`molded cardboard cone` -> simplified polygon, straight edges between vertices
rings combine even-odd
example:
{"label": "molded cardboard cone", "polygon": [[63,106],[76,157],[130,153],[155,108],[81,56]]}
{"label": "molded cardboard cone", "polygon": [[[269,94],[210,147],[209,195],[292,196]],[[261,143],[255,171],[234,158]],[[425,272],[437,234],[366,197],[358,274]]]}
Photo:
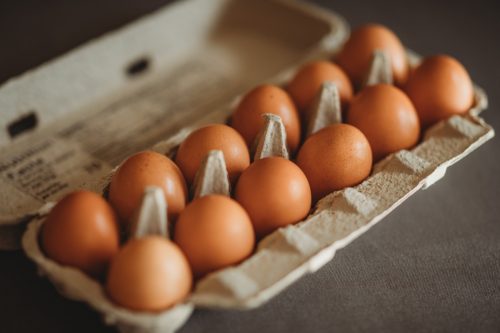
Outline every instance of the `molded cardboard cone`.
{"label": "molded cardboard cone", "polygon": [[211,194],[218,194],[230,196],[230,186],[227,169],[223,152],[220,150],[210,150],[207,154],[200,167],[195,177],[192,190],[193,194],[193,198],[196,198]]}
{"label": "molded cardboard cone", "polygon": [[289,159],[289,155],[286,143],[286,130],[280,117],[274,114],[267,113],[262,116],[265,118],[265,125],[258,137],[257,144],[254,156],[254,160],[260,159],[273,156],[277,156]]}

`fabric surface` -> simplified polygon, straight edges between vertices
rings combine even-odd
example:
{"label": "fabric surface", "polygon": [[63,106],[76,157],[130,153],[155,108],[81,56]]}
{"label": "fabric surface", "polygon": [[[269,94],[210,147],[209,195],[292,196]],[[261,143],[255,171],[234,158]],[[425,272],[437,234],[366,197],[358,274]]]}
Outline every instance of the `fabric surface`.
{"label": "fabric surface", "polygon": [[[445,177],[427,190],[418,192],[376,226],[346,248],[338,252],[332,261],[316,273],[305,277],[265,305],[255,310],[245,312],[197,310],[180,332],[385,332],[389,331],[484,332],[500,332],[500,158],[499,139],[495,138],[449,169]],[[499,10],[493,1],[460,1],[446,2],[420,1],[406,2],[391,0],[378,1],[339,0],[317,2],[333,9],[345,17],[352,26],[368,22],[378,22],[393,28],[408,47],[424,55],[446,53],[457,57],[468,69],[473,79],[488,92],[490,105],[482,116],[500,131],[500,47],[499,42],[500,29]],[[49,1],[20,0],[0,2],[0,81],[29,69],[81,43],[161,6],[164,2],[159,0]],[[20,252],[0,254],[0,332],[114,332],[112,328],[104,326],[97,314],[83,304],[69,301],[59,296],[47,280],[37,278],[34,266]]]}

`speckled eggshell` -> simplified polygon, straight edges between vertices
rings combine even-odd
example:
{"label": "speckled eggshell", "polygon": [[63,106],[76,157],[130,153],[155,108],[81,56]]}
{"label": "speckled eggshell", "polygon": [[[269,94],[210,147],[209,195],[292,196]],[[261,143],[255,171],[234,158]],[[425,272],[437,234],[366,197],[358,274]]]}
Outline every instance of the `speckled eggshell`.
{"label": "speckled eggshell", "polygon": [[250,158],[247,146],[241,135],[234,129],[226,125],[220,124],[216,124],[203,127],[192,132],[181,144],[177,152],[175,161],[181,170],[189,186],[193,183],[196,174],[203,160],[209,151],[217,149],[222,151],[224,156],[230,182],[234,184],[243,170],[247,168],[250,163]]}
{"label": "speckled eggshell", "polygon": [[348,114],[347,122],[361,130],[370,143],[375,162],[380,159],[391,153],[396,152],[402,149],[408,149],[414,146],[418,142],[420,134],[420,126],[417,113],[412,103],[406,94],[399,89],[391,85],[383,84],[378,84],[364,88],[352,101]]}
{"label": "speckled eggshell", "polygon": [[190,203],[180,215],[175,228],[174,239],[186,256],[196,277],[201,277],[208,273],[240,262],[252,254],[254,246],[255,236],[250,219],[243,207],[231,198],[220,195],[208,195],[196,199]]}
{"label": "speckled eggshell", "polygon": [[474,99],[474,94],[472,82],[468,73],[462,64],[452,57],[445,55],[436,55],[424,59],[422,63],[414,70],[407,83],[405,90],[415,106],[423,126],[426,127],[440,120],[445,119],[453,115],[466,113],[472,106]]}
{"label": "speckled eggshell", "polygon": [[263,116],[264,113],[271,113],[279,116],[283,122],[287,135],[287,145],[291,152],[295,152],[300,143],[301,137],[301,126],[298,112],[292,100],[286,91],[274,85],[265,84],[265,85],[258,86],[244,96],[232,115],[231,120],[231,126],[237,130],[243,137],[250,148],[253,144],[257,136],[262,129],[265,123]]}
{"label": "speckled eggshell", "polygon": [[109,191],[109,201],[127,226],[133,214],[141,203],[145,188],[148,186],[157,186],[163,189],[166,200],[168,204],[168,219],[174,221],[185,206],[187,198],[187,188],[182,174],[178,167],[167,157],[161,154],[151,151],[146,151],[135,154],[122,163],[118,170],[114,174],[111,181]]}
{"label": "speckled eggshell", "polygon": [[52,208],[44,223],[41,236],[42,247],[47,256],[61,264],[75,267],[80,269],[92,276],[99,277],[105,272],[111,259],[117,252],[119,248],[119,229],[114,212],[107,202],[98,194],[86,191],[77,191],[67,195]]}
{"label": "speckled eggshell", "polygon": [[279,157],[268,157],[254,162],[241,176],[235,190],[235,198],[245,209],[249,214],[257,234],[260,238],[280,227],[295,223],[306,217],[311,207],[311,191],[306,177],[299,167],[289,160]]}
{"label": "speckled eggshell", "polygon": [[409,65],[405,50],[401,42],[394,32],[382,25],[376,24],[367,24],[361,26],[354,30],[349,38],[336,58],[337,63],[344,69],[357,88],[361,85],[367,74],[373,54],[374,50],[382,50],[386,52],[390,58],[394,81],[398,85],[402,85],[406,82],[409,72]]}
{"label": "speckled eggshell", "polygon": [[372,154],[369,142],[361,131],[351,125],[345,124],[335,124],[327,127],[310,136],[305,142],[298,153],[297,159],[297,163],[306,176],[311,187],[314,202],[326,195],[334,191],[347,187],[356,185],[363,181],[370,173],[372,165]]}
{"label": "speckled eggshell", "polygon": [[177,245],[165,238],[158,236],[148,236],[129,240],[112,261],[106,283],[106,290],[111,299],[119,305],[132,310],[154,312],[164,310],[181,301],[187,296],[191,289],[192,283],[192,275],[187,260]]}

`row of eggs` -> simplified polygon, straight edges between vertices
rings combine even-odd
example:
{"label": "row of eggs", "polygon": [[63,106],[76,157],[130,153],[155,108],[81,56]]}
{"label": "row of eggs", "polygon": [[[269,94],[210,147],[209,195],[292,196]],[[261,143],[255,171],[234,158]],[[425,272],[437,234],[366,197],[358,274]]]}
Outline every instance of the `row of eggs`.
{"label": "row of eggs", "polygon": [[[316,201],[330,192],[358,184],[370,175],[373,162],[399,150],[413,147],[420,139],[421,129],[452,115],[465,113],[473,104],[473,87],[467,72],[459,62],[451,57],[442,55],[425,58],[415,69],[410,69],[404,47],[393,32],[381,25],[365,25],[354,31],[334,62],[318,61],[304,65],[284,89],[273,85],[260,85],[245,95],[232,115],[229,126],[220,124],[203,127],[191,133],[179,147],[174,162],[164,155],[149,151],[139,153],[128,158],[114,174],[110,184],[108,201],[97,194],[85,191],[73,192],[57,203],[47,217],[42,230],[41,245],[47,256],[61,264],[76,267],[93,277],[104,281],[109,297],[120,306],[139,311],[160,311],[184,299],[190,292],[194,278],[240,262],[252,254],[256,241],[279,227],[298,222],[305,218]],[[130,223],[140,204],[145,188],[152,185],[162,188],[168,205],[168,220],[175,224],[173,242],[161,236],[130,237],[121,247],[120,230],[130,230]],[[189,202],[188,188],[193,185],[201,163],[210,150],[222,150],[225,159],[229,180],[234,189],[232,198],[220,195],[206,195]],[[310,106],[324,82],[333,82],[339,92],[342,113],[348,124],[332,124],[305,138],[304,129],[311,117]],[[286,142],[293,161],[280,157],[270,157],[251,161],[250,152],[264,124],[263,113],[272,113],[280,116],[286,131]],[[388,55],[395,85],[379,84],[361,87],[375,50],[382,50]]]}

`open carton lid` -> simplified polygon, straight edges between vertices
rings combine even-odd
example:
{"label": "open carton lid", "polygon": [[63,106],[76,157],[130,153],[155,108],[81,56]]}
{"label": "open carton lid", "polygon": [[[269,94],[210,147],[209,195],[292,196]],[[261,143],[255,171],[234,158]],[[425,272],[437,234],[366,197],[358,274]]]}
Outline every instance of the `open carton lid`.
{"label": "open carton lid", "polygon": [[106,175],[126,157],[168,138],[183,128],[211,122],[221,122],[229,113],[228,101],[250,88],[309,59],[324,57],[335,52],[348,34],[348,26],[340,17],[309,4],[288,0],[255,1],[229,0],[206,1],[190,0],[172,4],[123,28],[92,41],[59,58],[9,81],[0,87],[0,109],[3,115],[0,119],[0,232],[0,249],[16,248],[26,220],[33,217],[45,203],[57,200],[78,187],[99,191],[99,180]]}
{"label": "open carton lid", "polygon": [[[427,187],[444,175],[446,168],[468,154],[494,135],[493,129],[476,115],[487,106],[486,95],[476,86],[475,106],[466,115],[452,117],[435,125],[425,133],[423,141],[411,150],[403,150],[390,156],[376,164],[371,176],[360,185],[335,192],[320,200],[314,212],[302,222],[277,230],[259,242],[256,253],[241,264],[212,273],[200,280],[186,302],[156,314],[135,312],[118,307],[109,301],[101,285],[74,268],[61,266],[45,256],[39,247],[38,237],[43,221],[43,215],[31,222],[23,238],[23,246],[26,253],[66,297],[84,301],[103,314],[107,323],[115,324],[124,332],[166,332],[175,330],[185,322],[195,306],[226,308],[251,308],[261,305],[306,273],[316,271],[332,258],[337,250],[345,246],[380,220],[416,191]],[[265,80],[267,76],[278,74],[273,82],[284,83],[295,68],[307,59],[331,57],[346,37],[348,29],[344,21],[334,14],[303,3],[280,0],[266,1],[214,1],[188,0],[162,10],[122,30],[95,42],[63,58],[70,57],[102,43],[108,43],[110,48],[121,39],[150,27],[152,35],[159,37],[156,29],[174,28],[171,24],[199,16],[200,21],[211,19],[212,25],[200,25],[204,34],[202,48],[190,48],[190,61],[208,61],[209,70],[201,66],[190,76],[185,72],[176,84],[180,84],[189,77],[197,77],[199,86],[188,84],[167,99],[164,95],[164,75],[138,77],[133,79],[123,78],[124,83],[112,91],[114,96],[121,96],[116,91],[128,94],[110,104],[94,102],[95,109],[104,110],[94,119],[108,119],[98,128],[102,131],[113,127],[112,117],[128,108],[133,110],[123,114],[132,118],[139,109],[142,115],[133,121],[142,121],[141,117],[152,114],[160,129],[163,125],[160,120],[168,119],[172,133],[188,124],[193,127],[202,114],[202,122],[223,121],[229,113],[231,104],[221,94],[227,93],[239,84],[242,90]],[[101,192],[112,165],[117,165],[136,146],[134,134],[140,134],[147,138],[156,131],[154,127],[142,132],[135,129],[135,123],[131,121],[114,130],[128,140],[116,140],[114,135],[108,136],[110,151],[120,151],[120,143],[126,153],[122,156],[118,153],[106,166],[107,170],[96,172],[85,185]],[[171,138],[156,145],[153,149],[169,154],[189,134],[189,129],[183,129]],[[157,114],[152,112],[172,102],[171,98],[186,99],[183,107]],[[227,80],[219,84],[217,89],[203,85],[210,76],[220,70]],[[209,107],[197,103],[208,95],[220,96],[220,101]],[[64,132],[71,138],[81,128],[74,126]],[[221,35],[234,33],[238,28],[241,40]],[[23,144],[22,138],[13,138],[12,145]],[[409,52],[410,61],[415,64],[419,58]],[[258,55],[250,57],[245,53],[259,49]],[[203,56],[193,58],[194,50],[200,51]],[[5,89],[9,83],[0,89],[0,103]],[[207,34],[207,26],[219,27]],[[153,89],[160,89],[160,95],[150,94]],[[178,86],[167,80],[170,90]],[[144,139],[143,144],[150,146],[154,143]],[[222,49],[216,40],[226,42]],[[246,52],[237,51],[247,44]],[[59,66],[60,60],[47,66]],[[82,133],[82,146],[87,138]],[[123,62],[115,70],[123,70]],[[118,109],[115,114],[109,104]],[[33,73],[47,69],[43,67]],[[108,105],[103,109],[97,105]],[[27,80],[25,75],[19,81]],[[133,144],[127,145],[129,139]]]}

